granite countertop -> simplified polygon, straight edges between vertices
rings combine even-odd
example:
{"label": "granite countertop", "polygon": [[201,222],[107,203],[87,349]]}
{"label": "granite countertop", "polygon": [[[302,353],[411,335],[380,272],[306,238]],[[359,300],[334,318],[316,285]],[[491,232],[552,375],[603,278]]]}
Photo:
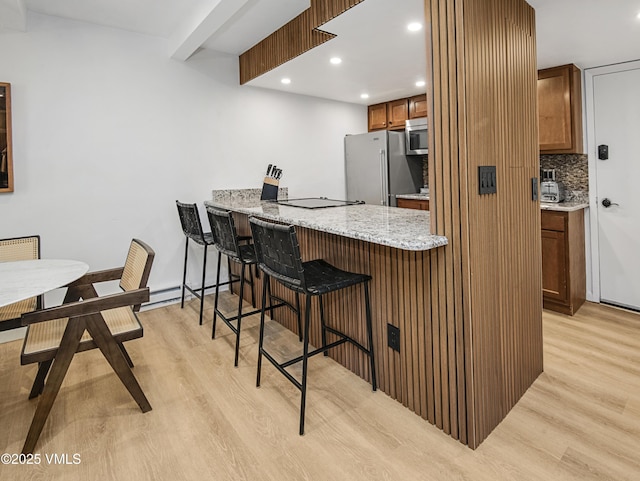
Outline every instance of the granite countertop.
{"label": "granite countertop", "polygon": [[448,241],[446,237],[430,234],[430,215],[428,211],[413,210],[364,204],[318,209],[307,209],[281,205],[268,201],[254,200],[250,198],[223,198],[214,196],[214,201],[205,201],[205,205],[210,205],[249,215],[254,215],[267,219],[338,235],[405,250],[422,251],[446,245]]}
{"label": "granite countertop", "polygon": [[423,193],[414,193],[410,194],[402,194],[396,195],[396,199],[397,198],[412,200],[429,200],[430,198],[429,194]]}
{"label": "granite countertop", "polygon": [[569,212],[584,209],[589,207],[589,203],[581,201],[565,201],[567,202],[555,203],[549,203],[541,202],[539,207],[543,210],[558,211],[565,212]]}

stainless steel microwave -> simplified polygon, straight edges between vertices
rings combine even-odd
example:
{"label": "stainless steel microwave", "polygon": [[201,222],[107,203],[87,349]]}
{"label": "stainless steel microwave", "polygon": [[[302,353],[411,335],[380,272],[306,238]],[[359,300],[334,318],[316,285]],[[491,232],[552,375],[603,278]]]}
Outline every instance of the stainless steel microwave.
{"label": "stainless steel microwave", "polygon": [[417,119],[406,120],[405,129],[406,151],[406,155],[424,155],[428,154],[428,135],[427,118],[419,118]]}

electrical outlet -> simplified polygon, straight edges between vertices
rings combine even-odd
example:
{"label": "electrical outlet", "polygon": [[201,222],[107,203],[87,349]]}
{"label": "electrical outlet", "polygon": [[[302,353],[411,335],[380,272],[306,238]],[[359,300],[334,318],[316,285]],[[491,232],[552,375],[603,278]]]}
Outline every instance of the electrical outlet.
{"label": "electrical outlet", "polygon": [[496,193],[497,191],[497,187],[496,166],[478,166],[478,175],[479,193],[480,195]]}
{"label": "electrical outlet", "polygon": [[394,350],[400,353],[400,332],[399,328],[394,326],[390,324],[387,324],[388,342],[388,346]]}

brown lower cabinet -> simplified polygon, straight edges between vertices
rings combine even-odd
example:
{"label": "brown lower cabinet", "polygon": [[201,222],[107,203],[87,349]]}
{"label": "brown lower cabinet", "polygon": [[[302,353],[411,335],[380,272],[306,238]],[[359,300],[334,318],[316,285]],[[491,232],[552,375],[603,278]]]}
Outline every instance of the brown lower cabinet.
{"label": "brown lower cabinet", "polygon": [[425,200],[409,199],[397,198],[397,207],[403,208],[407,208],[421,210],[429,210],[429,200]]}
{"label": "brown lower cabinet", "polygon": [[584,228],[584,211],[580,210],[568,212],[548,211],[541,211],[542,245],[543,308],[563,313],[573,315],[585,301],[586,295],[585,233]]}

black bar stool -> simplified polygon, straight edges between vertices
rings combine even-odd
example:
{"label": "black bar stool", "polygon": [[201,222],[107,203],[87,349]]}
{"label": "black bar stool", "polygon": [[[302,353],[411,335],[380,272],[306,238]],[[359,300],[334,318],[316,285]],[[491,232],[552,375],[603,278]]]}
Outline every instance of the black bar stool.
{"label": "black bar stool", "polygon": [[[218,251],[218,260],[212,333],[212,339],[215,339],[216,323],[218,315],[236,335],[234,366],[238,366],[238,361],[241,325],[242,318],[257,313],[259,309],[243,314],[242,309],[245,278],[245,271],[248,266],[250,279],[252,303],[255,307],[254,279],[251,267],[257,265],[257,260],[253,244],[240,244],[233,217],[230,211],[218,209],[207,205],[207,213],[214,240],[214,244]],[[218,308],[218,300],[220,281],[221,254],[226,255],[228,260],[240,264],[240,283],[237,316],[227,318]],[[236,325],[231,324],[236,320]]]}
{"label": "black bar stool", "polygon": [[[262,305],[257,372],[257,386],[260,386],[262,355],[266,358],[288,379],[301,391],[300,424],[299,434],[304,434],[304,422],[307,380],[307,366],[308,358],[320,353],[326,353],[330,349],[348,341],[369,356],[373,392],[377,390],[372,333],[372,326],[368,284],[371,279],[369,275],[343,271],[320,259],[302,262],[295,227],[270,223],[251,217],[250,222],[259,268],[266,275],[263,284]],[[271,277],[289,289],[306,296],[306,308],[303,335],[303,355],[279,364],[263,347],[264,336],[265,305],[269,281]],[[364,285],[368,349],[349,336],[325,324],[322,295],[358,284]],[[322,346],[309,353],[309,331],[311,300],[312,296],[318,296],[319,302],[322,332]],[[302,360],[302,378],[300,382],[285,369]],[[326,343],[326,332],[336,335],[339,339],[329,344]]]}
{"label": "black bar stool", "polygon": [[[213,287],[216,285],[205,285],[207,256],[208,247],[214,244],[212,233],[203,231],[197,206],[196,204],[192,204],[182,203],[176,200],[177,207],[183,231],[186,238],[183,274],[181,290],[181,308],[184,308],[185,289],[195,296],[200,299],[199,324],[202,326],[205,289]],[[199,292],[186,284],[187,265],[189,241],[190,239],[199,245],[204,246],[204,255],[202,271],[202,280]],[[230,268],[229,269],[229,281],[222,284],[223,285],[233,282]],[[231,263],[228,263],[229,268]]]}

